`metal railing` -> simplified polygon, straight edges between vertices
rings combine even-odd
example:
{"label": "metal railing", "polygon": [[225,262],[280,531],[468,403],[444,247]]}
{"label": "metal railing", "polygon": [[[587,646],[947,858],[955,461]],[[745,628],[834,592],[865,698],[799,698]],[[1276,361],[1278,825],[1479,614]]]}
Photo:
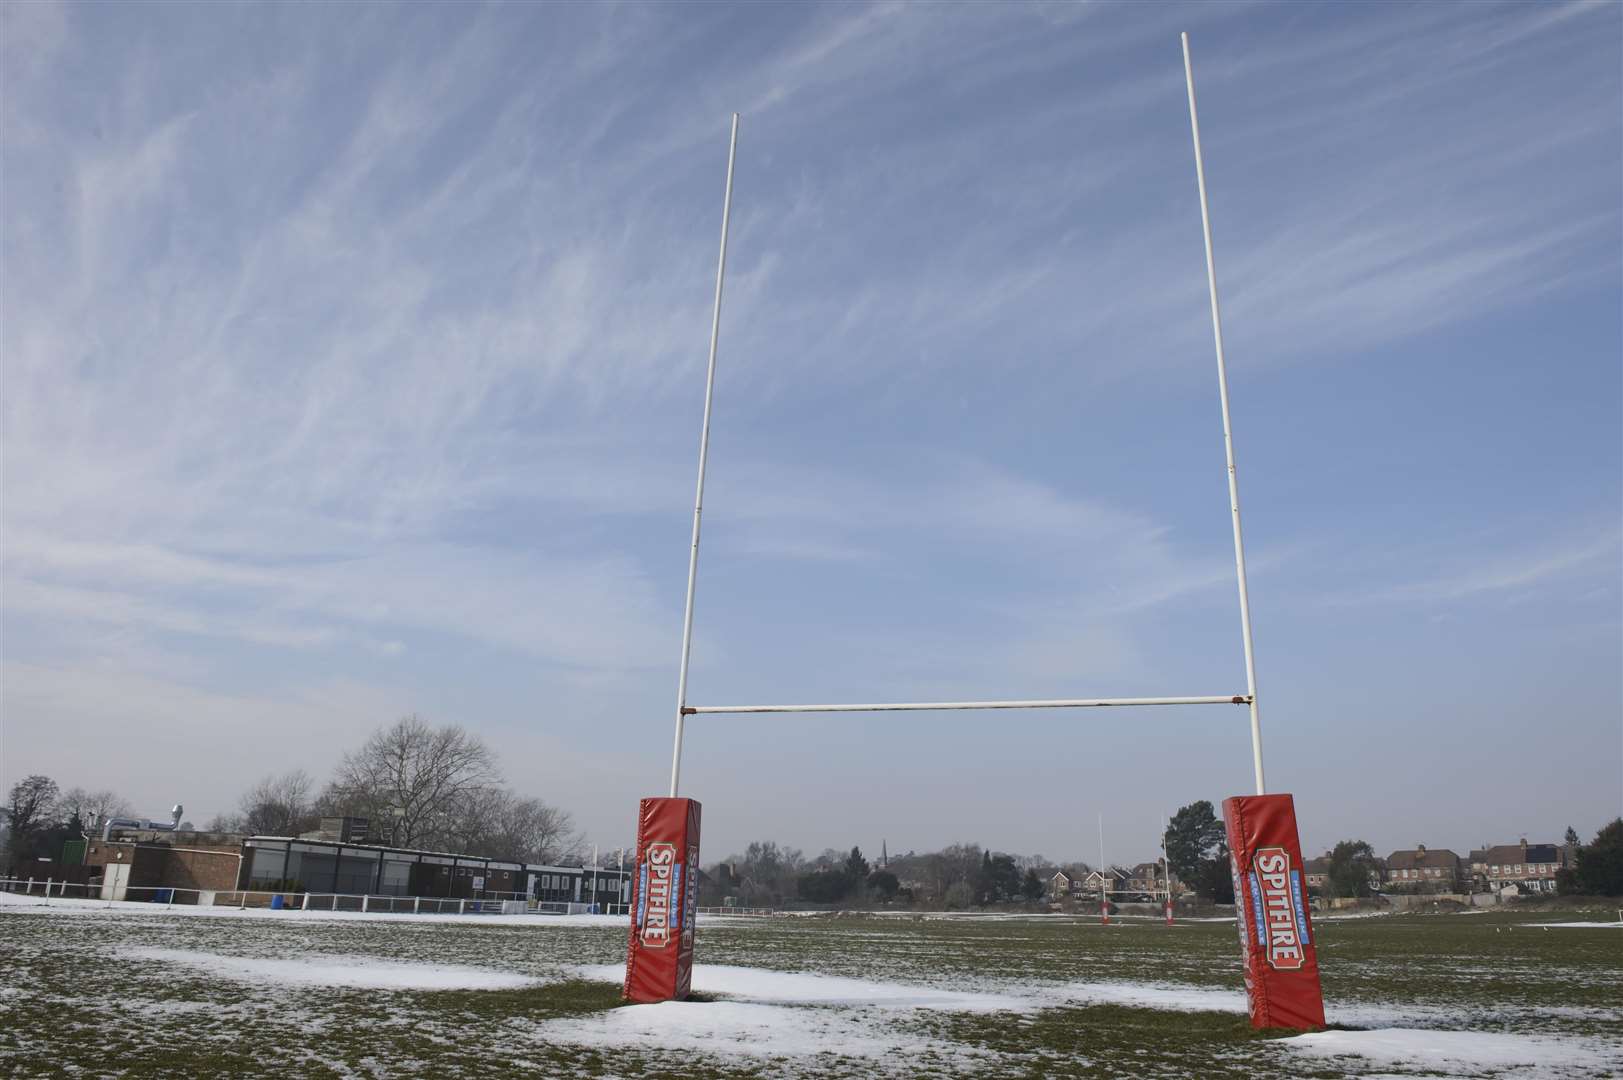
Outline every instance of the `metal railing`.
{"label": "metal railing", "polygon": [[331,912],[433,914],[550,914],[563,915],[593,913],[624,915],[628,905],[535,901],[516,893],[489,893],[477,898],[453,898],[274,890],[222,890],[192,889],[164,886],[122,886],[117,897],[105,897],[102,883],[76,883],[49,878],[0,878],[0,891],[38,896],[45,900],[68,898],[102,901],[108,905],[123,902],[249,909]]}
{"label": "metal railing", "polygon": [[733,915],[766,917],[776,914],[776,909],[767,907],[708,906],[700,906],[695,909],[699,915]]}

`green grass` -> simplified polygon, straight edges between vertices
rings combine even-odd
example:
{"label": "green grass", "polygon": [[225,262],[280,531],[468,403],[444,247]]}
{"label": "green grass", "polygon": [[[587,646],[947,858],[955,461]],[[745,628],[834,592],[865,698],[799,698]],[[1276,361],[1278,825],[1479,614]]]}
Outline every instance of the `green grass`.
{"label": "green grass", "polygon": [[[782,1075],[1068,1077],[1146,1076],[1263,1077],[1347,1075],[1349,1069],[1286,1054],[1233,1011],[1181,1012],[1064,1000],[1065,983],[1161,982],[1239,992],[1235,929],[1222,923],[1121,923],[1106,930],[1087,920],[978,921],[851,918],[732,920],[700,927],[699,961],[1010,993],[1055,988],[1045,1008],[993,1013],[925,1011],[856,1016],[867,1028],[926,1049],[905,1060],[860,1055],[833,1038],[826,1055],[792,1060],[642,1048],[577,1047],[550,1037],[546,1024],[619,1008],[618,985],[572,979],[519,990],[375,991],[232,981],[126,954],[141,946],[271,958],[354,956],[481,967],[553,978],[571,966],[623,961],[624,930],[557,924],[535,929],[492,920],[473,924],[194,917],[0,912],[0,1076],[594,1076],[726,1078]],[[1529,924],[1562,917],[1495,914],[1398,916],[1317,924],[1324,987],[1334,1015],[1398,1016],[1404,1025],[1534,1033],[1623,1043],[1623,930],[1544,930]]]}

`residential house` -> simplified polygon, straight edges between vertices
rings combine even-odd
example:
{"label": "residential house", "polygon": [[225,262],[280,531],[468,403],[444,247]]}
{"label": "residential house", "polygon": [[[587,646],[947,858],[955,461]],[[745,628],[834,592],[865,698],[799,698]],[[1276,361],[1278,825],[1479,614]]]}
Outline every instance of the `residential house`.
{"label": "residential house", "polygon": [[1554,892],[1556,888],[1556,875],[1562,864],[1560,846],[1553,844],[1529,844],[1524,837],[1518,844],[1492,846],[1485,851],[1485,860],[1487,867],[1486,879],[1490,889],[1496,892],[1513,885],[1519,892]]}
{"label": "residential house", "polygon": [[1084,864],[1067,869],[1059,869],[1048,879],[1048,894],[1050,899],[1057,900],[1078,895],[1083,891],[1088,869]]}
{"label": "residential house", "polygon": [[1423,843],[1414,849],[1394,851],[1385,861],[1384,884],[1386,891],[1428,893],[1452,892],[1458,889],[1462,875],[1461,860],[1457,854],[1448,849],[1428,849]]}
{"label": "residential house", "polygon": [[[1323,855],[1305,860],[1304,875],[1310,894],[1329,895],[1332,891],[1329,876],[1332,860],[1332,854],[1326,851]],[[1382,860],[1376,859],[1374,865],[1370,870],[1368,879],[1370,890],[1381,891],[1387,868]]]}
{"label": "residential house", "polygon": [[1316,890],[1322,892],[1327,887],[1331,856],[1327,851],[1324,855],[1306,860],[1305,867],[1305,877],[1307,886],[1311,893]]}
{"label": "residential house", "polygon": [[1090,895],[1098,896],[1102,888],[1107,889],[1113,895],[1130,891],[1128,884],[1132,877],[1132,872],[1119,866],[1113,866],[1103,871],[1095,870],[1085,876],[1082,886],[1082,891]]}
{"label": "residential house", "polygon": [[1134,866],[1125,885],[1125,891],[1139,893],[1154,897],[1164,895],[1166,891],[1166,883],[1161,862],[1155,861],[1140,863]]}

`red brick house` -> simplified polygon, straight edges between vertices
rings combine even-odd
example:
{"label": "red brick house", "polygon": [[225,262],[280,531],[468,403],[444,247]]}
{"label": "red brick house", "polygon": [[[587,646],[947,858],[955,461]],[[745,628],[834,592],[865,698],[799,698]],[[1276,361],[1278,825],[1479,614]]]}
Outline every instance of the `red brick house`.
{"label": "red brick house", "polygon": [[1461,887],[1463,875],[1460,856],[1448,849],[1429,849],[1424,845],[1418,845],[1415,849],[1395,851],[1385,859],[1384,887],[1387,891],[1424,893],[1455,892]]}
{"label": "red brick house", "polygon": [[1486,849],[1483,856],[1486,867],[1485,878],[1489,888],[1496,892],[1514,885],[1518,892],[1554,892],[1556,888],[1556,876],[1562,864],[1560,846],[1553,844],[1530,844],[1523,838],[1518,844],[1494,846]]}

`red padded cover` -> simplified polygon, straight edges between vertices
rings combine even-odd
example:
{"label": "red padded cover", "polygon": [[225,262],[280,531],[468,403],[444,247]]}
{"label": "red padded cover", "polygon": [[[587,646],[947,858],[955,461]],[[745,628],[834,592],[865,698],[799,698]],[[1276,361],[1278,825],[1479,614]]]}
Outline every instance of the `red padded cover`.
{"label": "red padded cover", "polygon": [[632,918],[623,999],[643,1003],[685,999],[690,991],[695,925],[700,832],[700,803],[687,798],[646,798],[640,801],[635,873],[631,903]]}
{"label": "red padded cover", "polygon": [[1223,803],[1251,1022],[1254,1028],[1288,1028],[1302,1030],[1324,1027],[1325,1022],[1321,988],[1293,802],[1289,794],[1232,797]]}

